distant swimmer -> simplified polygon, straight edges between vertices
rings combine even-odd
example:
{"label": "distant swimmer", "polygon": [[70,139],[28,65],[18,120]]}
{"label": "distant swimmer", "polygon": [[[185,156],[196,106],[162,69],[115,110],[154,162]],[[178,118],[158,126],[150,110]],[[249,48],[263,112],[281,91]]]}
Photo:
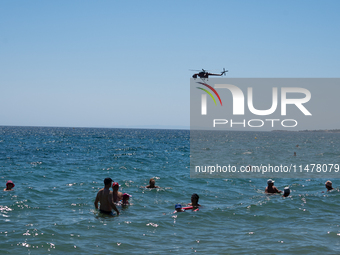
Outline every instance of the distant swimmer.
{"label": "distant swimmer", "polygon": [[123,199],[123,193],[118,191],[119,189],[119,184],[116,182],[115,181],[112,185],[113,193],[112,191],[113,201],[116,203],[121,200]]}
{"label": "distant swimmer", "polygon": [[161,188],[159,186],[155,186],[155,179],[153,178],[152,177],[149,181],[149,185],[148,185],[144,188]]}
{"label": "distant swimmer", "polygon": [[296,152],[294,152],[294,156],[296,156]]}
{"label": "distant swimmer", "polygon": [[186,211],[182,209],[182,205],[180,204],[176,204],[175,207],[175,212],[183,212]]}
{"label": "distant swimmer", "polygon": [[284,190],[283,198],[284,197],[288,197],[290,194],[290,188],[289,187],[285,187]]}
{"label": "distant swimmer", "polygon": [[98,202],[100,202],[100,206],[99,211],[104,214],[111,215],[113,215],[112,210],[112,209],[116,211],[117,213],[117,215],[119,215],[119,211],[118,210],[113,202],[112,194],[110,193],[110,189],[112,181],[112,179],[110,178],[105,178],[104,181],[104,188],[100,189],[97,194],[94,204],[96,209],[98,209]]}
{"label": "distant swimmer", "polygon": [[327,191],[330,191],[334,189],[332,186],[332,183],[329,179],[327,182],[326,180],[325,186],[327,189]]}
{"label": "distant swimmer", "polygon": [[268,179],[267,182],[268,185],[265,190],[265,193],[282,193],[282,191],[278,190],[274,185],[274,181],[272,179]]}
{"label": "distant swimmer", "polygon": [[198,204],[199,198],[198,194],[194,193],[191,197],[191,203],[187,204],[193,206],[194,208],[202,205]]}
{"label": "distant swimmer", "polygon": [[122,201],[122,205],[129,205],[129,201],[128,201],[131,196],[132,195],[130,195],[126,193],[125,193],[121,196],[123,197]]}
{"label": "distant swimmer", "polygon": [[16,186],[15,185],[11,180],[7,181],[6,186],[7,187],[3,190],[5,191],[9,191],[14,190],[12,189]]}

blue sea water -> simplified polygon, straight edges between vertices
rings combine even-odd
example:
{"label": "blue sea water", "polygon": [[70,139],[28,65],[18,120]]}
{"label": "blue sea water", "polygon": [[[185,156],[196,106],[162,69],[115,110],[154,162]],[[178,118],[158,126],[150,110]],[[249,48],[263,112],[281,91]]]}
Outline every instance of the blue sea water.
{"label": "blue sea water", "polygon": [[[214,179],[190,178],[190,132],[186,130],[99,129],[85,128],[9,127],[0,127],[0,183],[4,188],[8,179],[16,184],[14,191],[0,193],[0,254],[102,254],[106,253],[125,254],[157,254],[180,253],[225,254],[340,254],[339,179],[332,179],[335,191],[322,193],[326,178],[291,178],[275,179],[275,185],[280,189],[288,185],[291,189],[291,196],[284,198],[279,195],[265,195],[266,179],[220,178]],[[268,131],[256,135],[265,144],[271,144],[272,150],[265,149],[269,157],[275,157],[275,151],[288,143],[294,148],[300,136],[298,155],[308,155],[310,159],[322,157],[325,162],[339,163],[338,145],[340,141],[340,134],[314,133],[281,133],[273,135]],[[120,183],[120,191],[131,194],[131,204],[126,208],[117,207],[121,213],[118,217],[102,216],[94,207],[93,201],[106,176]],[[197,212],[173,213],[175,203],[188,204],[192,193],[199,193],[202,208]],[[242,157],[254,157],[250,142],[236,145]],[[231,132],[227,136],[231,141],[236,138],[251,141],[253,134],[246,132]],[[150,190],[143,188],[152,176],[161,188]],[[338,150],[329,154],[329,149],[317,145],[325,143]],[[229,155],[236,155],[231,145]]]}

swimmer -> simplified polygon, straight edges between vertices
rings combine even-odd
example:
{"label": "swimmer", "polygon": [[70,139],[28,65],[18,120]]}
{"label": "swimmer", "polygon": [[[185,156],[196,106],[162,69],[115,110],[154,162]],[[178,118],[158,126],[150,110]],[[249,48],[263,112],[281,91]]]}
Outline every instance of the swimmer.
{"label": "swimmer", "polygon": [[125,193],[121,196],[123,197],[122,201],[122,205],[129,205],[129,201],[128,201],[131,196],[132,195],[130,195],[126,193]]}
{"label": "swimmer", "polygon": [[294,156],[296,156],[296,152],[294,152]]}
{"label": "swimmer", "polygon": [[278,190],[274,185],[274,181],[272,179],[268,179],[267,183],[268,185],[265,190],[265,193],[282,193],[282,191]]}
{"label": "swimmer", "polygon": [[119,211],[118,210],[113,202],[112,195],[109,190],[111,186],[112,180],[111,178],[105,178],[104,181],[104,188],[100,189],[97,194],[94,204],[96,209],[98,209],[98,202],[100,202],[100,206],[99,211],[104,214],[111,215],[113,215],[112,210],[112,209],[116,211],[117,213],[117,215],[119,215]]}
{"label": "swimmer", "polygon": [[113,192],[112,193],[113,198],[113,202],[117,203],[119,201],[123,199],[123,193],[118,191],[119,189],[119,184],[116,182],[115,181],[112,185]]}
{"label": "swimmer", "polygon": [[5,191],[9,191],[13,190],[14,186],[15,186],[13,182],[11,180],[7,181],[6,186],[7,187],[3,190]]}
{"label": "swimmer", "polygon": [[332,186],[332,182],[329,180],[325,183],[325,187],[327,188],[327,191],[330,191],[334,189]]}
{"label": "swimmer", "polygon": [[284,190],[283,198],[284,197],[288,197],[290,195],[290,191],[289,187],[285,187]]}
{"label": "swimmer", "polygon": [[198,194],[194,193],[191,197],[191,203],[187,204],[189,205],[194,207],[194,208],[202,205],[198,204],[199,198]]}
{"label": "swimmer", "polygon": [[175,212],[173,213],[179,212],[183,212],[186,210],[183,210],[181,204],[176,204],[175,207]]}
{"label": "swimmer", "polygon": [[149,181],[149,185],[148,185],[144,188],[161,188],[159,186],[155,186],[155,179],[153,178],[152,177]]}

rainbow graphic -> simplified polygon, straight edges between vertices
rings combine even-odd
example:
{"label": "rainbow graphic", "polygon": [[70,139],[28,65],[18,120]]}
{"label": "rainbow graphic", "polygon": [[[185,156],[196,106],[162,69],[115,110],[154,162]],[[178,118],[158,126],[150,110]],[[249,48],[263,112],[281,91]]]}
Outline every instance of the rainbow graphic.
{"label": "rainbow graphic", "polygon": [[[212,91],[214,92],[214,93],[218,98],[221,105],[222,107],[222,102],[220,97],[216,90],[214,88],[207,84],[202,82],[196,82],[207,87]],[[215,104],[216,105],[217,105],[216,101],[212,93],[206,89],[199,87],[197,87],[197,88],[202,90],[206,92],[206,93],[210,95],[210,96],[213,100]]]}

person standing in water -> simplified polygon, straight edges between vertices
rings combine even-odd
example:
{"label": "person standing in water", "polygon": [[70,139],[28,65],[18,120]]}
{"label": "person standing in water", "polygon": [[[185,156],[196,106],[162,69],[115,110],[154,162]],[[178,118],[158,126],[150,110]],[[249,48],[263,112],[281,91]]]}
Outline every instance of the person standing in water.
{"label": "person standing in water", "polygon": [[123,195],[122,192],[117,191],[119,190],[119,184],[116,182],[115,181],[112,185],[112,190],[113,188],[112,194],[113,198],[113,202],[117,203],[118,202],[123,199]]}
{"label": "person standing in water", "polygon": [[272,179],[268,179],[267,183],[268,185],[265,190],[265,193],[282,193],[282,191],[278,190],[274,185],[274,181]]}
{"label": "person standing in water", "polygon": [[112,180],[111,178],[105,178],[104,181],[104,188],[100,189],[97,194],[94,204],[96,209],[98,209],[98,203],[99,201],[100,205],[99,211],[104,214],[111,215],[113,215],[112,210],[112,209],[116,211],[117,215],[119,215],[119,211],[118,210],[113,202],[113,198],[112,195],[109,190],[111,186]]}

